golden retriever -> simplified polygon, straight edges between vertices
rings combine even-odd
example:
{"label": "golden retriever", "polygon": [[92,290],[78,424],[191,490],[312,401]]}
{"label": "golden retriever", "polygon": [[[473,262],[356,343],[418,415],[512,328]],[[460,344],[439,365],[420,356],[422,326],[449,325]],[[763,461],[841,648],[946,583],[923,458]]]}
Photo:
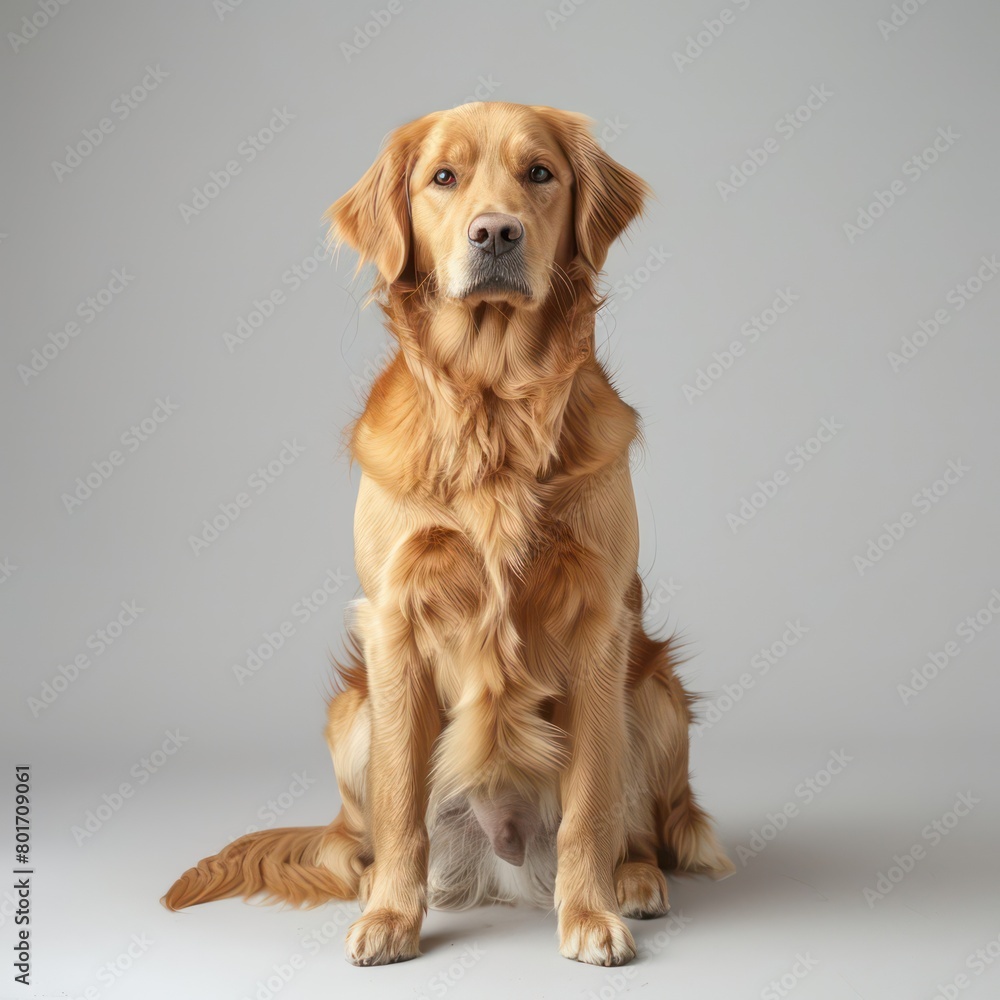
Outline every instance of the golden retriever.
{"label": "golden retriever", "polygon": [[614,966],[635,956],[633,937],[622,918],[656,917],[669,909],[663,868],[719,876],[733,871],[688,783],[688,734],[692,700],[675,672],[676,649],[644,631],[636,512],[628,456],[638,434],[637,413],[618,396],[595,353],[596,283],[610,247],[642,210],[648,186],[599,148],[584,116],[540,106],[477,102],[426,116],[395,130],[361,180],[329,209],[332,236],[377,268],[373,291],[399,349],[375,382],[349,442],[362,472],[355,521],[356,566],[365,597],[352,605],[348,630],[357,650],[329,707],[327,735],[343,803],[330,826],[266,830],[243,837],[182,875],[163,899],[169,908],[257,892],[299,906],[357,897],[365,908],[347,934],[346,955],[358,965],[383,964],[418,956],[421,923],[427,906],[454,908],[522,899],[557,909],[560,954],[588,963]]}

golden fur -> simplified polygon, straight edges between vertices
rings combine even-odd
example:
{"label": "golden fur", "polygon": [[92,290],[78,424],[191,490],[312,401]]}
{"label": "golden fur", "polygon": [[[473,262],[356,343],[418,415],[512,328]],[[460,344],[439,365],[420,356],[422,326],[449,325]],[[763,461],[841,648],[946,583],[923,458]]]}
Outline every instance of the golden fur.
{"label": "golden fur", "polygon": [[[636,954],[624,917],[657,916],[668,910],[663,868],[720,875],[733,870],[688,784],[688,731],[692,703],[676,674],[671,641],[650,638],[643,628],[636,511],[628,455],[637,434],[637,415],[616,393],[595,354],[596,280],[611,245],[641,211],[647,185],[600,150],[582,116],[548,108],[486,103],[429,115],[394,131],[361,181],[330,208],[332,235],[378,269],[373,293],[400,348],[376,380],[351,436],[351,452],[362,471],[355,521],[356,566],[365,596],[352,607],[350,633],[358,651],[329,707],[327,736],[342,795],[342,811],[329,827],[273,830],[248,835],[182,875],[163,899],[173,909],[228,896],[257,894],[303,906],[358,896],[365,910],[347,933],[347,956],[358,964],[379,964],[416,956],[424,909],[522,898],[557,907],[561,954],[594,964],[620,964]],[[520,221],[524,236],[506,260],[470,247],[472,220],[497,211]]]}

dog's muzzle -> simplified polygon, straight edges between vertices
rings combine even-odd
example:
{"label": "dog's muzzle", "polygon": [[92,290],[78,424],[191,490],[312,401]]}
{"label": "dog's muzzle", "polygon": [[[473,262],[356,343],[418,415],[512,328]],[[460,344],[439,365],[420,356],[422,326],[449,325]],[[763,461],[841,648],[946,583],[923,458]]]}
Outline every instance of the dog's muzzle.
{"label": "dog's muzzle", "polygon": [[514,294],[531,298],[531,289],[524,275],[525,267],[523,248],[524,227],[516,217],[500,213],[486,213],[474,218],[468,229],[469,248],[467,270],[468,282],[462,296],[499,294]]}

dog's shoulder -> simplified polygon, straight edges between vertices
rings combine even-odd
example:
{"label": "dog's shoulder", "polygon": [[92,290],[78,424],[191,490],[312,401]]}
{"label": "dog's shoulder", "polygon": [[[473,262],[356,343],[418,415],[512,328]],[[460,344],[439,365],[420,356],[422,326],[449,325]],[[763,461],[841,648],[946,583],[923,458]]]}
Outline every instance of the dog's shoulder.
{"label": "dog's shoulder", "polygon": [[383,485],[404,489],[416,480],[415,456],[419,451],[417,446],[425,433],[415,386],[401,353],[397,352],[376,377],[369,391],[364,409],[351,428],[349,445],[351,456],[371,478]]}
{"label": "dog's shoulder", "polygon": [[625,455],[641,432],[638,412],[623,400],[613,385],[604,367],[597,360],[592,360],[580,367],[574,380],[566,407],[559,447],[559,455],[562,472],[573,475],[585,475],[596,472]]}

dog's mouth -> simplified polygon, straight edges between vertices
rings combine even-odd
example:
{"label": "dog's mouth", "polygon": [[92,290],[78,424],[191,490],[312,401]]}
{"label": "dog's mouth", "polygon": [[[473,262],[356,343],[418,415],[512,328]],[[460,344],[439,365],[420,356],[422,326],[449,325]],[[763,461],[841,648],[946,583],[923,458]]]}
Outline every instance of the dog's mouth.
{"label": "dog's mouth", "polygon": [[494,299],[506,301],[515,300],[530,300],[532,296],[531,290],[527,283],[519,279],[491,279],[481,281],[467,287],[460,297],[464,300],[490,300]]}
{"label": "dog's mouth", "polygon": [[508,253],[495,257],[476,252],[468,262],[465,282],[454,297],[466,300],[476,300],[531,301],[534,292],[524,274],[524,262],[520,253]]}

